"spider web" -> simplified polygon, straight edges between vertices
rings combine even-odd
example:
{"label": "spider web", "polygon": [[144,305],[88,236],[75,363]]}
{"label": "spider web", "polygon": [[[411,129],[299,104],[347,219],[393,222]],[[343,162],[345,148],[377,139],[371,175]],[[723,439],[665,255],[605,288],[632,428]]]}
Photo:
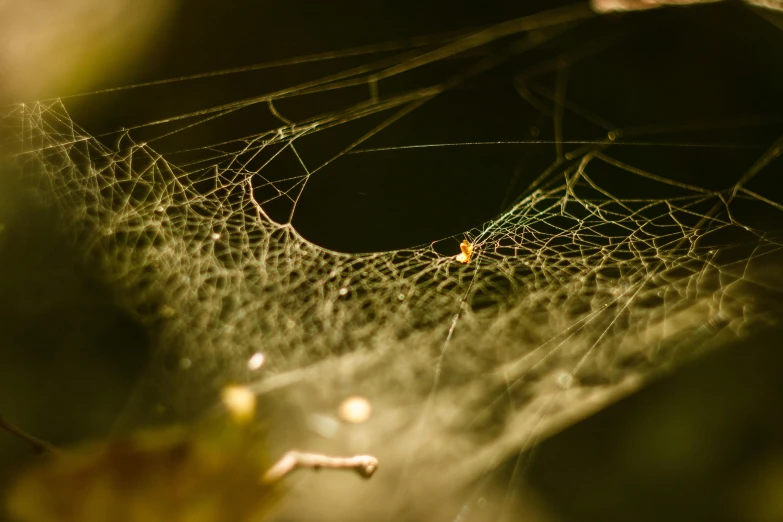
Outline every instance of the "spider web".
{"label": "spider web", "polygon": [[[259,397],[279,448],[370,453],[380,458],[382,472],[367,485],[367,498],[384,498],[383,506],[353,498],[344,503],[355,518],[375,512],[398,517],[432,505],[432,490],[446,493],[470,484],[508,459],[519,459],[508,493],[509,497],[524,465],[522,454],[541,440],[637,389],[657,375],[719,344],[780,319],[780,239],[781,199],[766,178],[783,151],[779,120],[768,114],[664,124],[627,118],[618,126],[581,103],[578,85],[627,33],[602,38],[579,33],[595,14],[584,4],[539,13],[481,30],[304,59],[304,64],[358,56],[360,63],[266,94],[235,100],[133,125],[119,132],[94,137],[69,117],[66,98],[16,106],[2,119],[16,162],[42,199],[62,210],[68,235],[116,293],[121,303],[155,333],[157,352],[125,415],[140,424],[152,417],[150,404],[164,404],[167,419],[186,419],[208,410],[226,382],[249,383]],[[366,253],[346,253],[318,246],[293,224],[313,182],[354,159],[460,149],[491,157],[494,150],[515,145],[546,151],[547,166],[524,174],[499,215],[475,228],[414,247]],[[383,137],[451,90],[488,75],[518,95],[518,102],[552,125],[528,139],[400,144]],[[751,159],[725,183],[665,169],[652,170],[628,149],[646,149],[645,158],[670,148],[692,151],[705,165],[726,149]],[[338,427],[328,413],[351,393],[371,398],[375,414],[366,424]],[[278,122],[235,138],[222,122],[249,112],[260,121],[259,106]],[[350,498],[355,484],[348,480],[323,487],[322,497]],[[477,485],[457,500],[471,508],[487,493]],[[455,260],[463,237],[474,246],[469,264]],[[447,502],[433,517],[459,518],[459,507]],[[188,131],[214,127],[205,146]],[[265,355],[261,369],[247,367],[256,352]],[[231,78],[254,68],[209,74]],[[521,69],[515,59],[532,54],[532,63]],[[344,517],[314,508],[310,515]],[[163,82],[187,87],[188,77]],[[498,505],[509,508],[501,490]]]}

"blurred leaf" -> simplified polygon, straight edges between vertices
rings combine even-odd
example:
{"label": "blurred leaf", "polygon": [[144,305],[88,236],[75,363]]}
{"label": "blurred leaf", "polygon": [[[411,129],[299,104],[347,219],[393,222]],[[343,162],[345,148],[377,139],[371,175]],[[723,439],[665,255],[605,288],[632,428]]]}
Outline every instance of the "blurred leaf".
{"label": "blurred leaf", "polygon": [[260,437],[239,426],[224,425],[193,433],[181,428],[169,428],[138,433],[130,437],[93,445],[72,453],[51,457],[26,471],[19,477],[10,494],[8,505],[11,515],[21,521],[49,522],[164,521],[169,522],[256,521],[261,519],[275,499],[275,487],[261,482],[260,478],[268,463]]}

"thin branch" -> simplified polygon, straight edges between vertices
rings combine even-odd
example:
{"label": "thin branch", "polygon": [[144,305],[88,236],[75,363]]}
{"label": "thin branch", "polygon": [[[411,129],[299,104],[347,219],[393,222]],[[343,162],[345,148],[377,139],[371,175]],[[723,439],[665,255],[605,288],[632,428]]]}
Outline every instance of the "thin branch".
{"label": "thin branch", "polygon": [[319,454],[303,453],[296,451],[289,451],[273,466],[265,473],[262,480],[266,483],[275,483],[296,469],[301,468],[309,468],[317,470],[322,468],[337,469],[348,469],[355,470],[361,477],[370,478],[378,468],[379,464],[377,458],[367,455],[361,455],[347,458],[339,457],[331,457]]}

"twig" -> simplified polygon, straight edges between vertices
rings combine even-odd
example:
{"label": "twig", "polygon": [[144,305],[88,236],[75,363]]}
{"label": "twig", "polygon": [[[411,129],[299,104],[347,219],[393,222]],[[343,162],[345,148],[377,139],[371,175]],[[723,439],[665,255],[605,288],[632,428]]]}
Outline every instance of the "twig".
{"label": "twig", "polygon": [[289,451],[271,468],[265,474],[262,480],[266,483],[275,483],[297,468],[311,468],[317,470],[321,468],[338,469],[353,469],[361,476],[365,478],[370,478],[378,468],[379,463],[376,458],[368,455],[360,455],[347,458],[339,457],[331,457],[319,454],[303,453],[296,451]]}
{"label": "twig", "polygon": [[37,453],[51,453],[56,454],[61,453],[59,449],[45,441],[29,434],[6,420],[0,415],[0,428],[25,441],[31,445]]}

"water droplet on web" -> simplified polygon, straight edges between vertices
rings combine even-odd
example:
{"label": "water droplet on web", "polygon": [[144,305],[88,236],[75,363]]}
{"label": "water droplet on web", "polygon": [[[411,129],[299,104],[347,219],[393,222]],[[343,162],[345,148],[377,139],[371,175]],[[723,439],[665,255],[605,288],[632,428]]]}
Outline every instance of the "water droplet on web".
{"label": "water droplet on web", "polygon": [[221,399],[224,405],[234,420],[239,424],[243,424],[249,422],[255,414],[256,398],[252,391],[248,388],[244,386],[226,386],[221,393]]}
{"label": "water droplet on web", "polygon": [[261,368],[265,361],[265,357],[261,352],[257,352],[252,355],[248,361],[247,365],[249,370],[256,370]]}
{"label": "water droplet on web", "polygon": [[557,378],[558,385],[562,388],[569,388],[573,383],[573,378],[571,374],[566,372],[562,372]]}
{"label": "water droplet on web", "polygon": [[340,296],[344,296],[347,295],[348,291],[348,289],[346,288],[341,288],[338,293],[339,293]]}
{"label": "water droplet on web", "polygon": [[222,236],[218,233],[213,233],[212,232],[211,237],[213,240],[217,240]]}
{"label": "water droplet on web", "polygon": [[179,367],[180,369],[185,370],[189,369],[192,365],[192,361],[188,358],[181,358],[179,362]]}
{"label": "water droplet on web", "polygon": [[353,396],[345,399],[339,406],[338,411],[340,418],[349,423],[360,423],[366,421],[370,416],[372,412],[372,407],[369,400],[360,396]]}
{"label": "water droplet on web", "polygon": [[165,210],[166,209],[162,206],[159,206],[154,210],[158,213],[163,213]]}
{"label": "water droplet on web", "polygon": [[397,295],[397,297],[399,301],[404,301],[405,297],[405,295],[401,293]]}

